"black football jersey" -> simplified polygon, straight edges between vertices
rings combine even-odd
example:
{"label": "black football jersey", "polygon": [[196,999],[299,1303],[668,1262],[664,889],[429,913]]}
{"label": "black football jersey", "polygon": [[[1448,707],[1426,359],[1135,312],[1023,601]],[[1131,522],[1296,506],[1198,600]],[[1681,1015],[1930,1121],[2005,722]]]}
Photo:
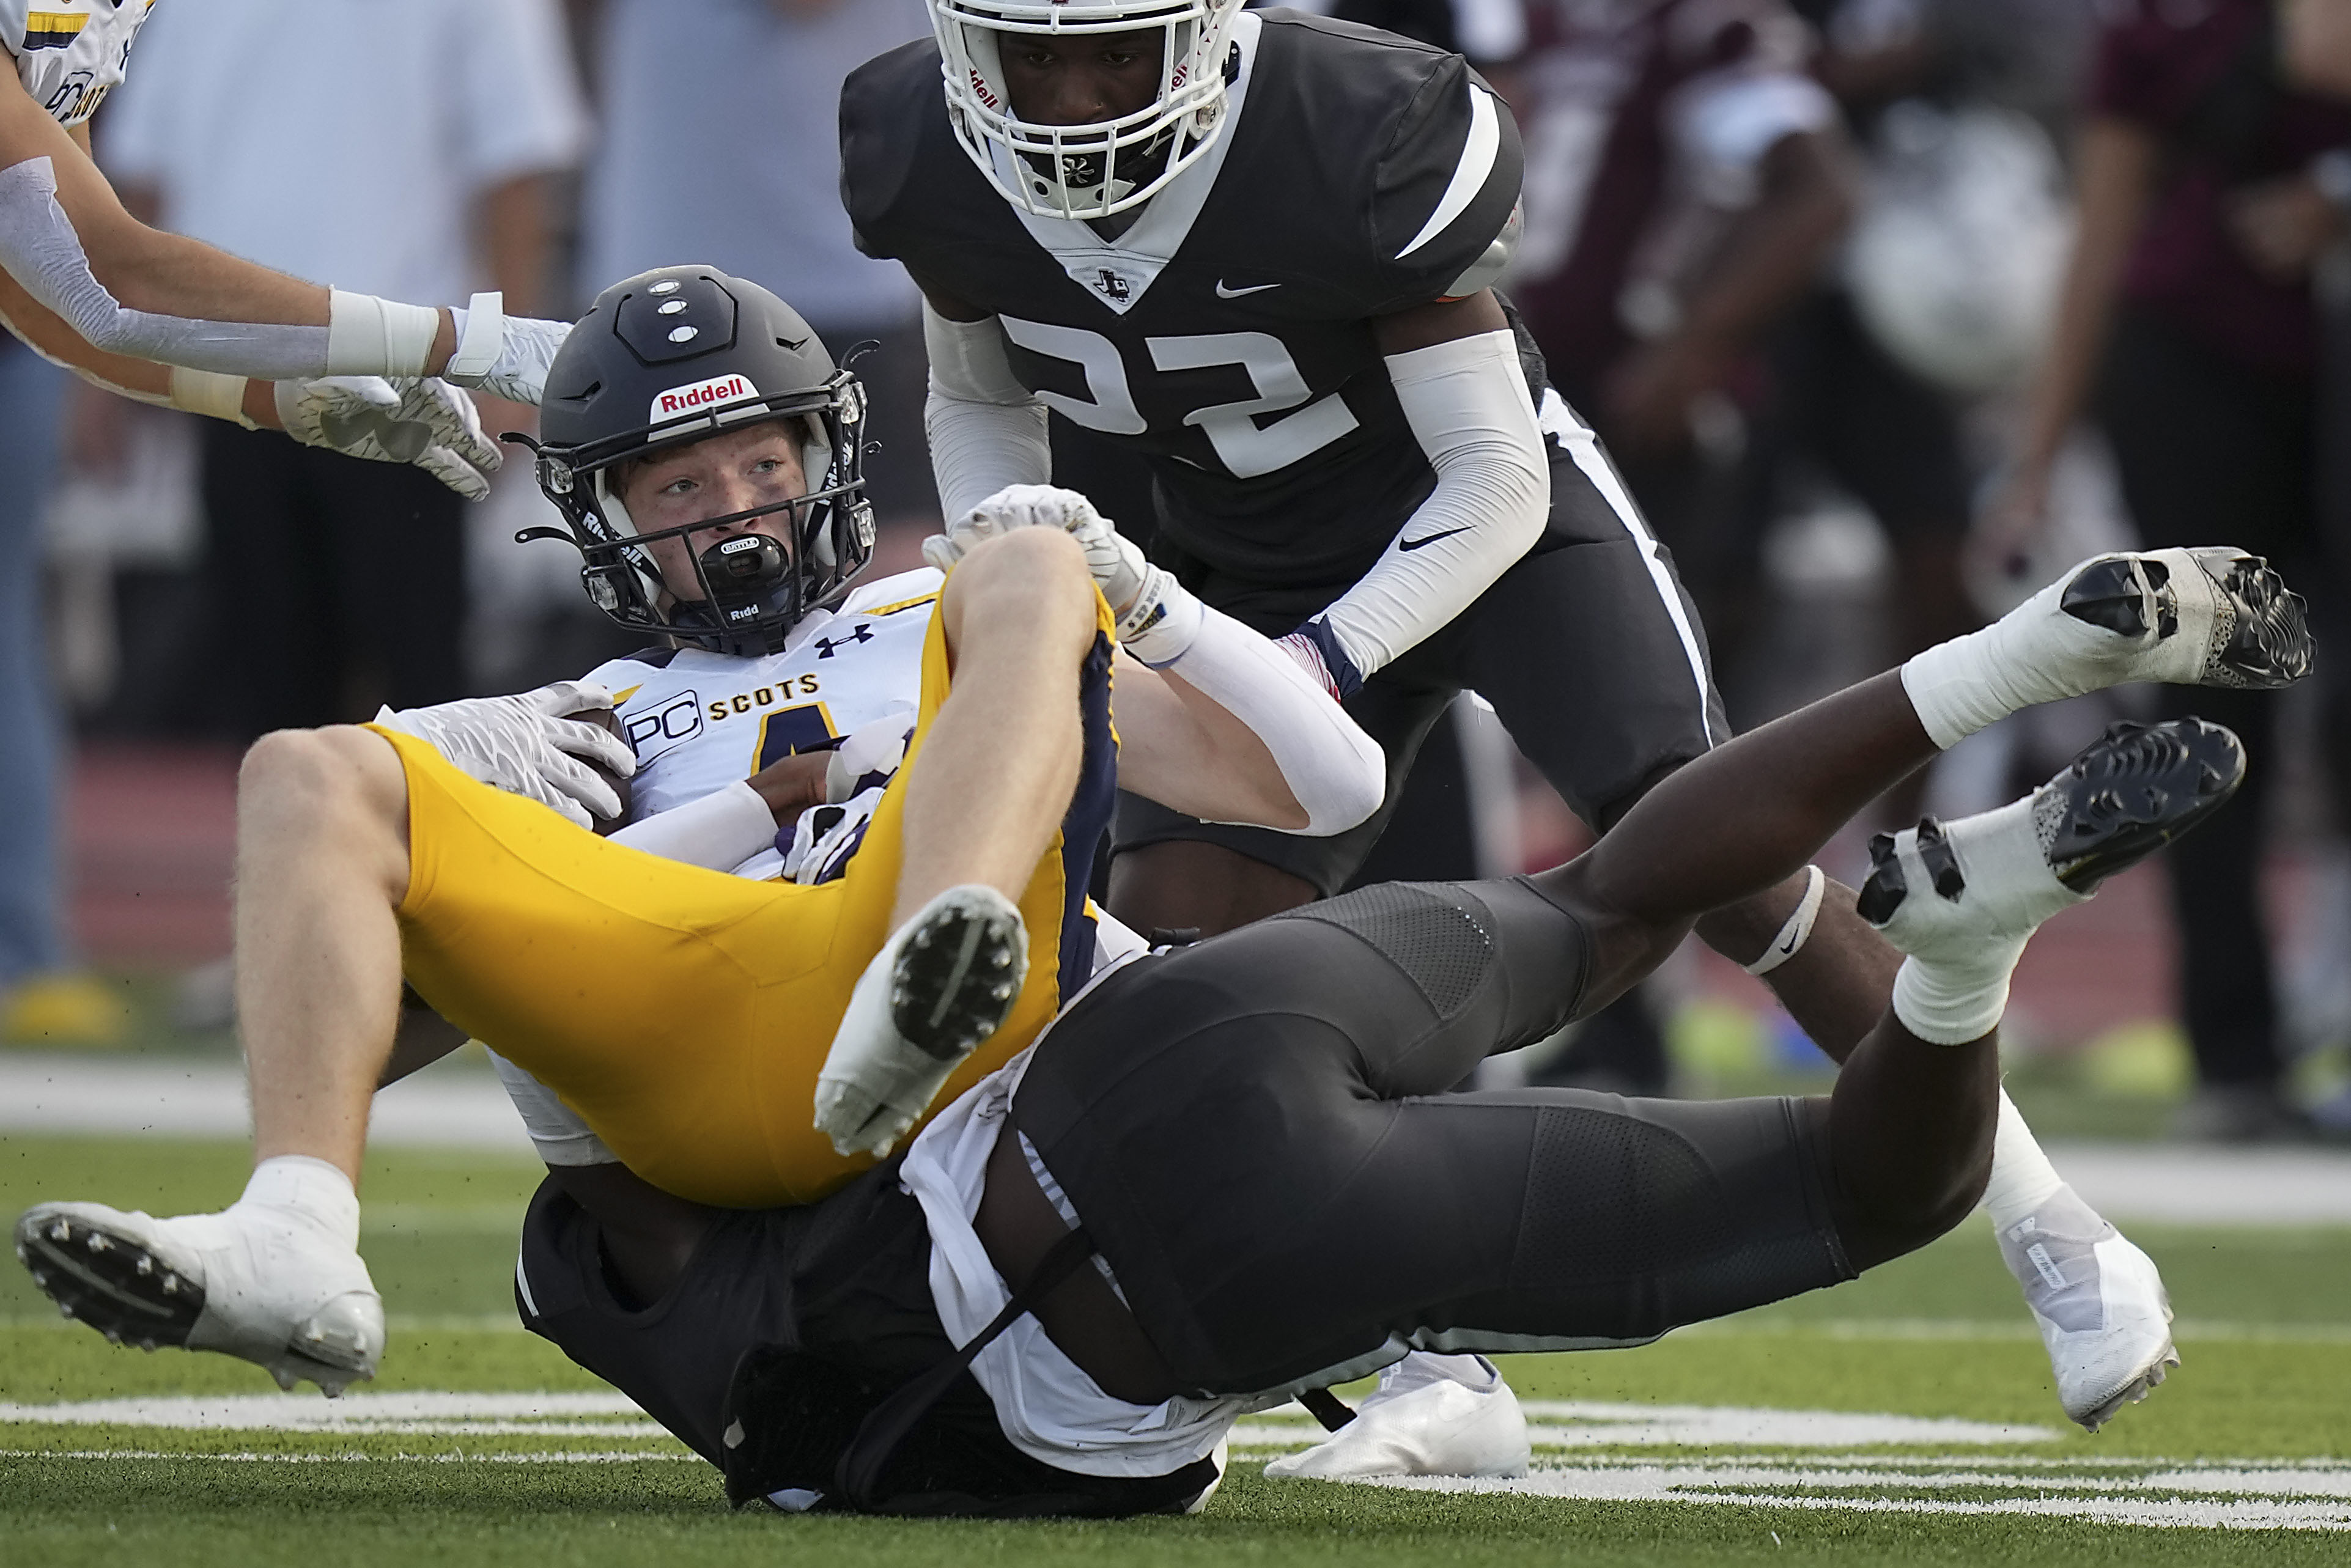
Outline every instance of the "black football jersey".
{"label": "black football jersey", "polygon": [[1371,329],[1371,318],[1478,288],[1499,265],[1518,200],[1522,156],[1510,113],[1460,57],[1382,32],[1278,9],[1237,18],[1231,118],[1206,156],[1141,208],[1141,217],[1113,242],[1082,223],[1021,214],[974,167],[950,130],[935,44],[914,43],[865,64],[847,79],[841,99],[843,199],[864,252],[901,260],[919,283],[998,317],[1013,371],[1051,409],[1142,454],[1154,471],[1162,536],[1207,567],[1249,580],[1347,584],[1367,570],[1434,485],[1434,475],[1399,406]]}

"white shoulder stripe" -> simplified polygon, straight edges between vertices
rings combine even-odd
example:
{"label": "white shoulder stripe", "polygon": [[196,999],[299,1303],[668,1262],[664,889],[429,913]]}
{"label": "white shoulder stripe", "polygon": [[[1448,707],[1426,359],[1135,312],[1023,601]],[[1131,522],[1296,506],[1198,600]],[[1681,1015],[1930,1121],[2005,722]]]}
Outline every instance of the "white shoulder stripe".
{"label": "white shoulder stripe", "polygon": [[1496,162],[1500,141],[1496,110],[1491,96],[1472,84],[1469,88],[1471,120],[1463,152],[1447,189],[1421,232],[1398,253],[1396,259],[1401,260],[1442,233],[1470,204],[1484,185]]}

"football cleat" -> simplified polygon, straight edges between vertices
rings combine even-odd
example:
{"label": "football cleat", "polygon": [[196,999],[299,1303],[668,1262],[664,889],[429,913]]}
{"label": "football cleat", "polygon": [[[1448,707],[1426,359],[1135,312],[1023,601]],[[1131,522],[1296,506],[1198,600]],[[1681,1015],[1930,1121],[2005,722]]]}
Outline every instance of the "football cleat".
{"label": "football cleat", "polygon": [[2105,653],[2115,681],[2148,681],[2184,685],[2266,689],[2290,685],[2310,673],[2314,651],[2303,601],[2263,559],[2231,547],[2198,547],[2095,558],[2078,568],[2057,590],[2057,604],[2064,615],[2129,640]]}
{"label": "football cleat", "polygon": [[1263,1473],[1270,1479],[1345,1479],[1374,1476],[1402,1475],[1487,1478],[1522,1477],[1528,1473],[1531,1456],[1527,1427],[1514,1394],[1489,1363],[1474,1358],[1489,1378],[1484,1388],[1472,1387],[1442,1371],[1415,1365],[1416,1362],[1454,1359],[1412,1356],[1384,1373],[1380,1388],[1361,1401],[1353,1420],[1311,1448],[1268,1462]]}
{"label": "football cleat", "polygon": [[954,1070],[1003,1025],[1025,981],[1028,968],[1027,936],[1018,907],[994,888],[968,883],[942,892],[886,942],[861,976],[817,1082],[814,1123],[841,1154],[884,1154],[928,1107]]}
{"label": "football cleat", "polygon": [[1858,913],[1907,954],[1938,950],[1947,942],[1997,937],[2023,938],[2052,915],[2085,898],[2102,882],[2198,825],[2231,799],[2244,778],[2245,758],[2237,737],[2227,728],[2191,717],[2152,726],[2118,721],[2040,790],[2009,806],[1947,824],[1928,816],[1916,829],[1871,840],[1872,870],[1855,902]]}
{"label": "football cleat", "polygon": [[62,1315],[87,1322],[113,1343],[215,1351],[255,1362],[289,1390],[300,1378],[314,1381],[330,1397],[373,1374],[385,1343],[381,1303],[359,1254],[298,1210],[243,1203],[219,1213],[162,1218],[88,1203],[50,1203],[29,1209],[17,1222],[15,1239],[37,1285],[57,1303]]}
{"label": "football cleat", "polygon": [[2002,1257],[2021,1284],[2051,1361],[2059,1399],[2068,1417],[2095,1433],[2126,1404],[2140,1402],[2181,1363],[2169,1329],[2173,1315],[2159,1273],[2150,1259],[2064,1186],[2032,1215],[1997,1232]]}

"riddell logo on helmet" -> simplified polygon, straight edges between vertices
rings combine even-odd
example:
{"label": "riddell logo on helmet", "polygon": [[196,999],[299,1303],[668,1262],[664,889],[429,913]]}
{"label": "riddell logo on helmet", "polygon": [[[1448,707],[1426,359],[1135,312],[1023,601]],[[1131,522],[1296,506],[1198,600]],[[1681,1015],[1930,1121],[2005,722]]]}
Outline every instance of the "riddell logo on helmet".
{"label": "riddell logo on helmet", "polygon": [[726,403],[759,395],[755,385],[738,372],[664,391],[653,400],[649,418],[654,423]]}
{"label": "riddell logo on helmet", "polygon": [[998,110],[1001,109],[1001,103],[982,75],[975,68],[967,71],[974,93],[989,110]]}

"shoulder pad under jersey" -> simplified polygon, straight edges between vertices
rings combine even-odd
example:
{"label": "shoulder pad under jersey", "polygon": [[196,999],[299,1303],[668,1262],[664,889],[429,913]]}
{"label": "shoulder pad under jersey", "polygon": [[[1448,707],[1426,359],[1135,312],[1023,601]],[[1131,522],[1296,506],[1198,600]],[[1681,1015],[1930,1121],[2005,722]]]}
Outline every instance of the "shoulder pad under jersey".
{"label": "shoulder pad under jersey", "polygon": [[1360,255],[1353,280],[1368,316],[1476,292],[1499,276],[1516,241],[1523,156],[1516,123],[1508,108],[1461,57],[1389,34],[1316,16],[1266,14],[1246,116],[1274,120],[1279,142],[1297,146],[1313,161]]}

